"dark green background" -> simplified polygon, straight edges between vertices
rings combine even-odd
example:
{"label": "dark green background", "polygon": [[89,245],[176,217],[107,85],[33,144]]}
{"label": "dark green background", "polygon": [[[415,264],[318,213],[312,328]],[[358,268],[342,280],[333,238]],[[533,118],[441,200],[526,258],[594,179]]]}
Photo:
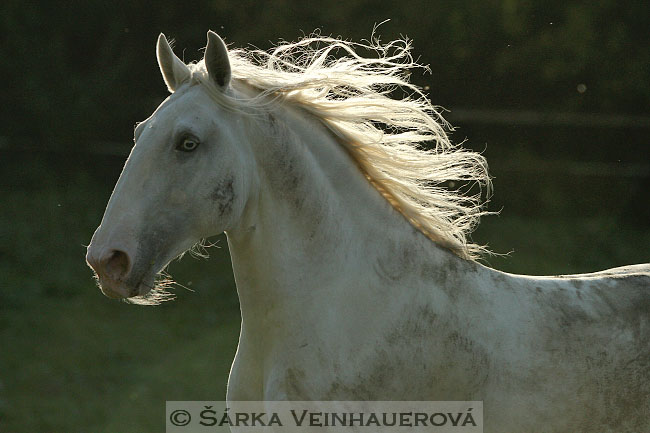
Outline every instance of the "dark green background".
{"label": "dark green background", "polygon": [[176,52],[187,61],[200,59],[207,29],[214,29],[231,45],[267,48],[280,39],[294,40],[315,30],[357,41],[370,36],[374,24],[389,19],[378,31],[384,42],[404,34],[414,40],[414,55],[431,66],[432,74],[415,74],[412,80],[426,88],[433,102],[451,111],[445,115],[457,127],[452,140],[484,153],[490,163],[496,191],[488,209],[501,211],[501,216],[486,217],[473,239],[509,256],[485,259],[498,269],[533,274],[583,272],[650,260],[650,31],[650,5],[644,2],[592,1],[342,1],[326,2],[282,1],[112,2],[95,0],[30,2],[4,0],[0,6],[0,77],[3,84],[0,126],[0,432],[122,432],[163,431],[165,400],[222,399],[238,333],[238,305],[224,238],[207,262],[188,259],[171,264],[171,275],[195,292],[177,290],[178,300],[153,309],[127,305],[102,297],[84,263],[85,247],[98,223],[132,141],[133,124],[147,117],[167,94],[155,61],[154,44],[159,31],[176,40]]}

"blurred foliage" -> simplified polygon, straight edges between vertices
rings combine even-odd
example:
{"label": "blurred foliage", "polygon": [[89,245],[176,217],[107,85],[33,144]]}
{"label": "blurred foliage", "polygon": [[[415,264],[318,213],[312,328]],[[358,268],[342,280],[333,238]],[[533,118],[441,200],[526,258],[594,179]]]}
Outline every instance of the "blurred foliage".
{"label": "blurred foliage", "polygon": [[[650,7],[644,2],[592,1],[519,1],[515,0],[435,2],[420,0],[406,2],[346,1],[337,0],[319,5],[291,0],[269,2],[213,0],[196,1],[189,4],[167,0],[159,0],[153,8],[148,2],[91,0],[59,2],[31,2],[4,0],[0,8],[0,48],[5,60],[0,65],[0,74],[6,84],[1,110],[2,134],[16,137],[39,135],[45,145],[67,145],[89,139],[130,140],[130,126],[150,113],[166,92],[156,72],[154,41],[160,31],[178,40],[177,50],[187,61],[200,59],[207,29],[214,29],[236,46],[255,45],[265,49],[281,38],[293,40],[318,28],[324,33],[356,40],[369,37],[374,24],[391,19],[377,31],[386,40],[404,34],[415,40],[415,54],[432,66],[433,75],[413,79],[429,87],[434,103],[447,107],[535,108],[630,113],[647,113],[650,99],[649,67],[650,63]],[[575,91],[580,83],[586,85],[587,92]]]}

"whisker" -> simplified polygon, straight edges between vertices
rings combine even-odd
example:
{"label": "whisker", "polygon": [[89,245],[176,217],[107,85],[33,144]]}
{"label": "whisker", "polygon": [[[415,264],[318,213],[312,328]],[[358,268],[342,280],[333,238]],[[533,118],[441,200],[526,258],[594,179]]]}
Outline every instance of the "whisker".
{"label": "whisker", "polygon": [[150,290],[144,295],[136,296],[125,299],[125,302],[132,304],[143,305],[159,305],[163,302],[175,300],[177,296],[167,290],[171,289],[175,283],[166,272],[162,271],[156,276],[156,279],[153,285],[146,285],[144,286]]}
{"label": "whisker", "polygon": [[[207,250],[208,248],[215,247],[219,248],[217,239],[215,242],[209,242],[206,238],[202,239],[185,252],[189,253],[192,257],[205,259],[209,258],[209,254]],[[179,258],[182,257],[183,253]]]}

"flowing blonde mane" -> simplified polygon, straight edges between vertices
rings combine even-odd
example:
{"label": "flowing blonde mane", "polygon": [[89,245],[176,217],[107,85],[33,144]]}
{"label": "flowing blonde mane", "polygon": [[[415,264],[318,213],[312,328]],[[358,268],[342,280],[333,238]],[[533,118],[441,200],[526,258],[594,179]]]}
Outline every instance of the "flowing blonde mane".
{"label": "flowing blonde mane", "polygon": [[[412,69],[428,69],[416,63],[412,57],[410,41],[406,39],[394,41],[384,45],[375,40],[360,44],[327,37],[311,36],[294,43],[284,43],[268,52],[256,49],[235,49],[229,51],[233,79],[259,90],[257,95],[248,99],[235,98],[220,90],[208,77],[203,61],[190,65],[190,83],[204,85],[215,100],[227,108],[238,110],[247,107],[270,109],[278,102],[298,105],[322,121],[338,138],[370,182],[410,223],[436,243],[467,259],[474,259],[487,250],[483,247],[470,242],[468,237],[485,213],[481,193],[485,187],[489,196],[491,185],[486,162],[481,155],[451,143],[445,131],[449,126],[419,88],[408,80]],[[466,188],[449,188],[449,182],[458,182]],[[479,189],[469,194],[470,185],[479,185]],[[398,92],[405,96],[396,98]]]}

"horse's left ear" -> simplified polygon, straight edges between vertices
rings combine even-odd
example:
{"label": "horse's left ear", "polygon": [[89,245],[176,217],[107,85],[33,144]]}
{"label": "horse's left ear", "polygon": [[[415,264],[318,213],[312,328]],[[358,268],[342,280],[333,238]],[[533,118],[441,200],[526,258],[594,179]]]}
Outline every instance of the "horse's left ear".
{"label": "horse's left ear", "polygon": [[208,40],[204,58],[206,68],[211,79],[223,88],[227,87],[231,78],[231,71],[227,48],[222,39],[213,31],[208,31],[207,36]]}

